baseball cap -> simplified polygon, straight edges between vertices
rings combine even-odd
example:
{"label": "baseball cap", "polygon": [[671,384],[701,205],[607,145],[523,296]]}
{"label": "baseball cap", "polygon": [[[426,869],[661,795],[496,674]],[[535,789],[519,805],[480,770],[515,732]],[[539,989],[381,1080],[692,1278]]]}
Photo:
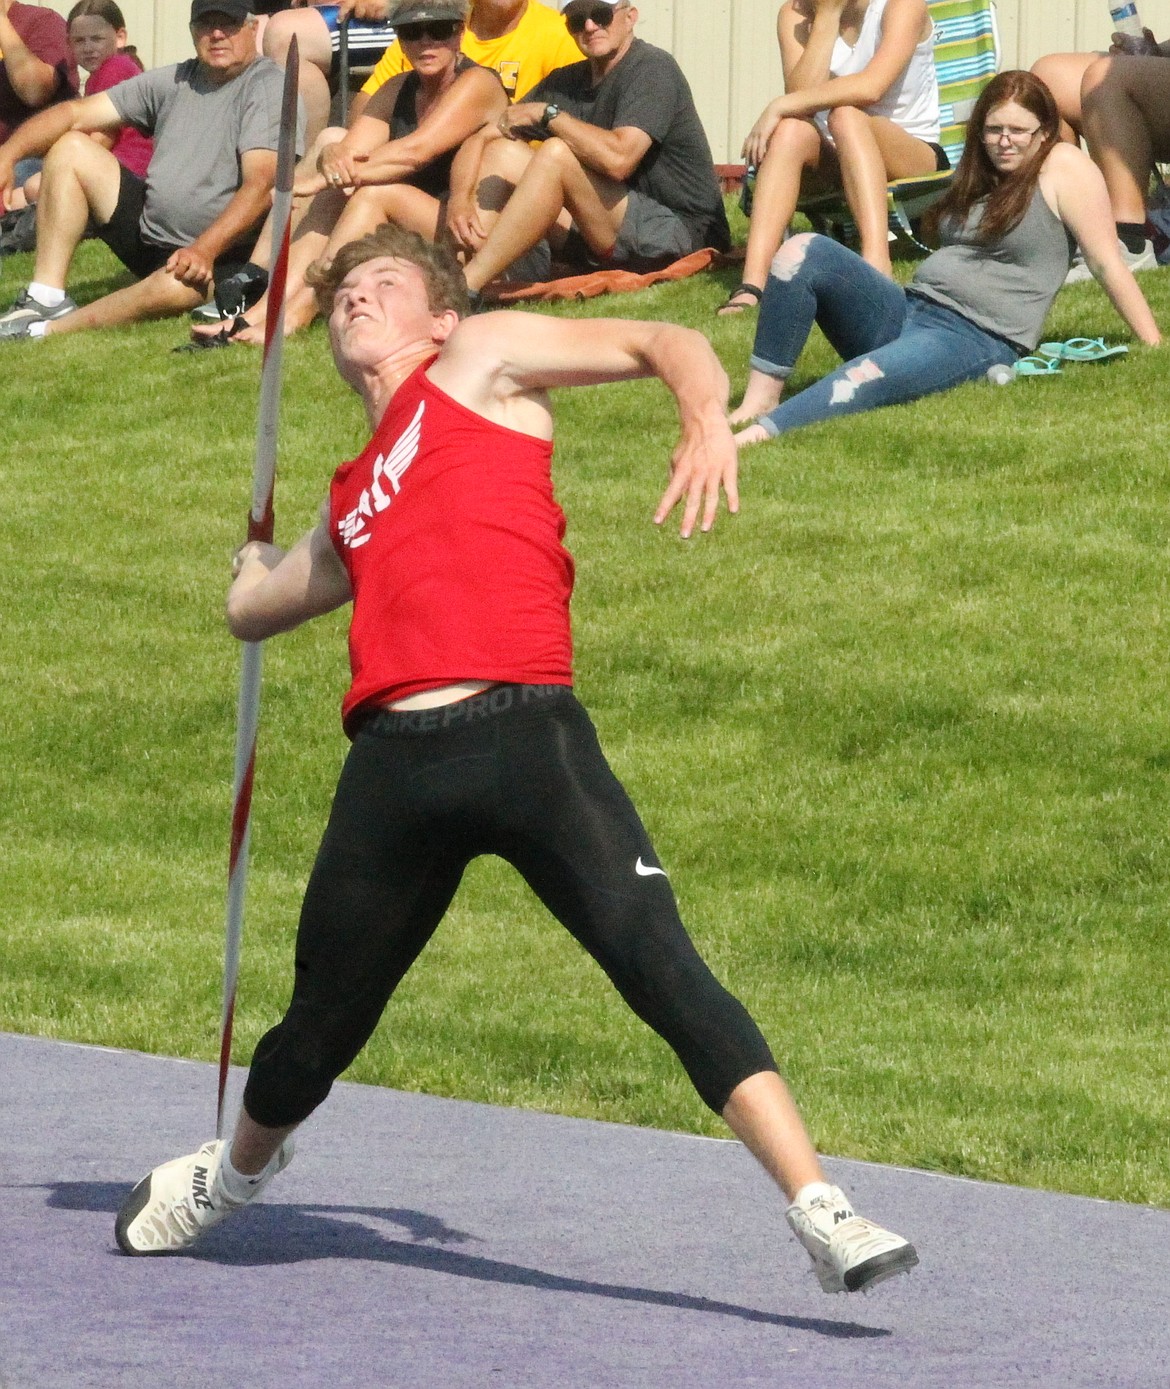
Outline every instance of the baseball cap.
{"label": "baseball cap", "polygon": [[215,13],[222,14],[233,20],[242,22],[254,14],[252,0],[192,0],[190,15],[190,23],[194,23],[206,14]]}
{"label": "baseball cap", "polygon": [[425,22],[466,22],[469,10],[468,0],[399,0],[398,4],[392,6],[386,19],[394,27]]}

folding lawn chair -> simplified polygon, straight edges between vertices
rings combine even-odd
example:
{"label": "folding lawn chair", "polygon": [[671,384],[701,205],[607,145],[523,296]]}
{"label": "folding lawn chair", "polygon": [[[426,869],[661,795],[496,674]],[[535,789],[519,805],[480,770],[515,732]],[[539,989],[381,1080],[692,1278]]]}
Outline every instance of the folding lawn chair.
{"label": "folding lawn chair", "polygon": [[[887,188],[889,224],[892,242],[921,255],[929,250],[917,239],[916,228],[925,210],[944,192],[952,178],[965,142],[967,121],[982,90],[999,69],[1000,48],[994,0],[926,0],[935,29],[934,58],[939,86],[941,126],[940,142],[951,164],[951,170],[893,181]],[[840,191],[808,197],[796,209],[808,218],[814,229],[853,246],[858,239],[851,213]]]}

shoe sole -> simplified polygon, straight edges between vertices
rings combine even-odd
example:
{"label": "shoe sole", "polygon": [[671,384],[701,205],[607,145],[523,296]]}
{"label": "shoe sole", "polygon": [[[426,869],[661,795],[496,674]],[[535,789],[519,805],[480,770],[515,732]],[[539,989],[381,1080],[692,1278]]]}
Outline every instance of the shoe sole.
{"label": "shoe sole", "polygon": [[129,1228],[150,1201],[152,1174],[148,1174],[135,1187],[118,1212],[115,1223],[115,1236],[119,1247],[126,1255],[142,1257],[168,1252],[164,1250],[146,1250],[135,1247],[131,1242],[129,1236]]}
{"label": "shoe sole", "polygon": [[875,1256],[848,1270],[843,1277],[845,1290],[851,1292],[864,1292],[884,1281],[899,1274],[907,1273],[920,1262],[917,1253],[912,1245],[907,1245]]}

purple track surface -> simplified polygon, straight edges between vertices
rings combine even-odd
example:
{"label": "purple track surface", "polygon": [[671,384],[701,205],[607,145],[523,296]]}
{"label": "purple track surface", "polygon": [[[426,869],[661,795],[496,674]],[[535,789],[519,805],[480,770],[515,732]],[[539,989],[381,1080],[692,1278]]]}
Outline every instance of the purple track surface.
{"label": "purple track surface", "polygon": [[112,1216],[134,1182],[156,1163],[195,1149],[213,1131],[217,1077],[213,1066],[0,1033],[5,1095],[0,1145],[0,1386],[4,1389],[181,1389],[219,1385],[240,1389],[383,1389],[699,1387],[1018,1389],[1022,1386],[1163,1388],[1170,1383],[1170,1213],[841,1160],[827,1165],[863,1211],[914,1239],[923,1261],[913,1276],[888,1282],[868,1296],[822,1295],[784,1223],[781,1202],[741,1145],[344,1084],[303,1128],[297,1158],[261,1201],[214,1230],[186,1256],[130,1260],[115,1249]]}

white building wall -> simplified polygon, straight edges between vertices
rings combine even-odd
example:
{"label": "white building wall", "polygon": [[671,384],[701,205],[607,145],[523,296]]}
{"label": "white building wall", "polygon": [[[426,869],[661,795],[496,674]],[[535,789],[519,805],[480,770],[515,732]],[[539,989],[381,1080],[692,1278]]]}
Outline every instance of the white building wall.
{"label": "white building wall", "polygon": [[[779,0],[645,0],[640,8],[639,35],[673,52],[691,83],[717,162],[738,162],[741,142],[760,110],[781,88],[780,65],[774,30]],[[1044,53],[1106,48],[1111,29],[1107,0],[997,0],[1004,67],[1027,66]],[[177,61],[191,54],[186,0],[117,0],[127,20],[130,37],[147,67]],[[1143,21],[1161,38],[1170,37],[1170,0],[1138,0]],[[50,7],[66,15],[73,0],[51,0]]]}

